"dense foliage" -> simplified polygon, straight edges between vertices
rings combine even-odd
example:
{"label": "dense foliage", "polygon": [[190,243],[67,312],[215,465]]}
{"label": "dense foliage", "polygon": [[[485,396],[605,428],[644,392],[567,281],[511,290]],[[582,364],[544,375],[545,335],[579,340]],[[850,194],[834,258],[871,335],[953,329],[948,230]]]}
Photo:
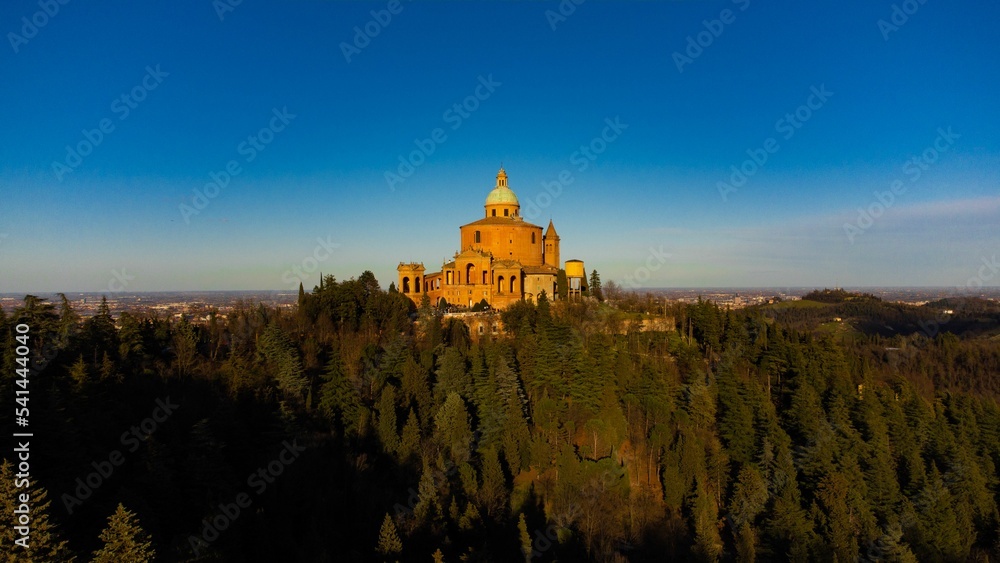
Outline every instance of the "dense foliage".
{"label": "dense foliage", "polygon": [[[664,560],[957,561],[998,557],[1000,436],[998,323],[977,308],[975,331],[960,311],[929,329],[887,334],[864,329],[902,311],[917,327],[938,317],[922,308],[888,305],[872,299],[833,299],[822,307],[722,309],[709,302],[668,305],[621,294],[611,283],[604,287],[605,304],[595,299],[517,304],[501,314],[504,334],[479,336],[426,301],[419,308],[366,273],[356,280],[325,279],[290,312],[243,302],[225,318],[171,319],[101,313],[82,321],[65,301],[60,308],[30,295],[12,316],[0,315],[3,404],[13,404],[14,323],[29,323],[37,355],[32,383],[33,485],[49,502],[36,506],[40,561],[131,551],[166,561],[239,560],[296,561],[660,561]],[[106,476],[87,481],[115,450],[125,459]],[[7,522],[14,507],[5,464],[1,507]],[[642,330],[643,308],[671,328]],[[143,428],[162,405],[177,404],[170,414]],[[0,550],[9,559],[11,533],[3,532]],[[10,428],[12,409],[0,409],[0,423]],[[127,433],[138,424],[141,440]]]}

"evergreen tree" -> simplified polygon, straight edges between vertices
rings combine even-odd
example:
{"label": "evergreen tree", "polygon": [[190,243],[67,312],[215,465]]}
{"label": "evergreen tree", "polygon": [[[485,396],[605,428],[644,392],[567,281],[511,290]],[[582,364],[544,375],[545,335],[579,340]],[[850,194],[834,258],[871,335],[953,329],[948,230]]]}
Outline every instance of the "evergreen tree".
{"label": "evergreen tree", "polygon": [[467,369],[465,356],[458,348],[448,347],[440,361],[436,373],[437,377],[434,387],[434,398],[437,404],[441,404],[450,393],[457,393],[463,398],[470,398],[473,389],[470,375]]}
{"label": "evergreen tree", "polygon": [[395,394],[395,388],[391,386],[385,386],[379,399],[377,407],[378,411],[378,424],[377,429],[379,438],[386,452],[397,453],[400,447],[400,439],[397,428],[397,420]]}
{"label": "evergreen tree", "polygon": [[479,499],[491,517],[495,517],[500,511],[506,500],[506,479],[503,472],[496,449],[488,446],[482,453],[482,482],[479,488]]}
{"label": "evergreen tree", "polygon": [[695,480],[695,485],[688,501],[688,509],[690,513],[691,525],[695,543],[693,550],[697,557],[703,561],[717,561],[721,555],[723,546],[718,531],[718,513],[716,503],[712,494],[705,485],[705,478],[698,476]]}
{"label": "evergreen tree", "polygon": [[285,331],[273,323],[267,326],[260,338],[259,349],[261,354],[272,367],[279,389],[289,398],[299,401],[303,400],[308,385],[297,350]]}
{"label": "evergreen tree", "polygon": [[338,421],[345,432],[349,434],[358,435],[363,431],[362,416],[363,408],[358,390],[346,375],[338,350],[334,347],[323,375],[324,383],[321,385],[319,407],[322,412],[333,421]]}
{"label": "evergreen tree", "polygon": [[595,268],[591,274],[589,282],[589,293],[600,301],[604,300],[599,274]]}
{"label": "evergreen tree", "polygon": [[431,526],[439,522],[445,516],[440,501],[440,492],[435,479],[435,470],[425,461],[418,486],[418,493],[417,502],[413,509],[413,513],[417,526]]}
{"label": "evergreen tree", "polygon": [[80,322],[80,315],[74,311],[68,299],[64,293],[58,293],[61,300],[59,324],[59,334],[61,338],[65,339],[76,332]]}
{"label": "evergreen tree", "polygon": [[402,551],[402,542],[398,534],[395,524],[389,514],[385,514],[380,530],[377,551],[379,555],[387,558],[398,557]]}
{"label": "evergreen tree", "polygon": [[524,513],[520,513],[518,521],[518,527],[521,551],[525,559],[525,563],[531,563],[533,556],[533,546],[531,537],[529,533]]}
{"label": "evergreen tree", "polygon": [[411,408],[403,428],[398,452],[401,460],[405,461],[420,452],[420,428],[417,416],[413,408]]}
{"label": "evergreen tree", "polygon": [[[28,482],[26,487],[18,487],[20,479],[16,478],[14,465],[4,458],[0,467],[0,522],[4,522],[0,529],[0,563],[28,562],[35,563],[55,563],[72,561],[73,557],[66,542],[62,540],[54,522],[49,517],[51,504],[46,490],[33,481]],[[30,528],[30,535],[22,536],[14,527],[22,525],[20,518],[25,515],[28,519],[24,524]],[[27,495],[28,502],[22,502],[20,495]],[[27,504],[27,515],[20,510]]]}
{"label": "evergreen tree", "polygon": [[82,354],[81,353],[76,362],[71,367],[69,373],[70,377],[77,387],[81,388],[90,382],[90,378],[87,365]]}
{"label": "evergreen tree", "polygon": [[100,535],[103,546],[94,553],[93,563],[146,563],[154,560],[155,554],[150,537],[142,528],[135,514],[126,509],[120,502],[114,514],[109,517],[107,525]]}
{"label": "evergreen tree", "polygon": [[449,455],[450,459],[456,464],[460,464],[469,460],[472,437],[472,432],[470,428],[468,414],[465,404],[457,392],[450,392],[445,402],[436,415],[434,421],[435,427],[434,436],[436,440]]}

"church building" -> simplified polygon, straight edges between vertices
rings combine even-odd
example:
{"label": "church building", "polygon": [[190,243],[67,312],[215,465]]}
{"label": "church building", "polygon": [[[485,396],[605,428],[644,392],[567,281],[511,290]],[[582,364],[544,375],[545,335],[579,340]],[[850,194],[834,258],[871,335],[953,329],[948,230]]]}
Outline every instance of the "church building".
{"label": "church building", "polygon": [[506,173],[502,167],[497,174],[495,186],[486,197],[484,217],[460,227],[460,248],[452,261],[444,263],[439,272],[427,273],[422,263],[400,263],[398,267],[398,289],[419,304],[424,294],[428,295],[432,304],[438,304],[442,297],[448,304],[470,307],[483,300],[498,310],[520,300],[533,301],[542,290],[552,300],[557,293],[556,281],[560,267],[560,240],[551,219],[543,234],[542,227],[527,222],[520,216],[520,205],[514,192],[509,187]]}

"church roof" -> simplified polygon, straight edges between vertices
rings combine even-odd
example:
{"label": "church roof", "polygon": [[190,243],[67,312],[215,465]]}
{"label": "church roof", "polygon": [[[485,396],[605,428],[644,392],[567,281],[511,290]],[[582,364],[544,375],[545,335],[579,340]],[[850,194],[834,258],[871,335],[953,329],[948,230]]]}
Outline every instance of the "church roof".
{"label": "church roof", "polygon": [[491,217],[493,216],[483,218],[462,226],[464,227],[478,225],[497,225],[520,226],[532,227],[537,228],[541,228],[540,226],[524,221],[519,218],[509,217]]}
{"label": "church roof", "polygon": [[558,271],[557,267],[549,265],[540,265],[536,266],[524,266],[523,269],[524,273],[531,275],[544,274],[557,275]]}
{"label": "church roof", "polygon": [[499,260],[493,260],[492,267],[494,270],[499,269],[512,269],[510,268],[518,269],[523,268],[521,264],[518,260],[506,259]]}

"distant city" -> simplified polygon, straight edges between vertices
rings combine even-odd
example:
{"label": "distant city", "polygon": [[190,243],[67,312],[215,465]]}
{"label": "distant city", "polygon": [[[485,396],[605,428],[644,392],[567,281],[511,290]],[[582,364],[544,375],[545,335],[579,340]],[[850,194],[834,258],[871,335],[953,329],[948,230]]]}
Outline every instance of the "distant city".
{"label": "distant city", "polygon": [[[270,307],[294,309],[297,301],[297,292],[285,290],[243,290],[239,291],[193,291],[125,293],[67,292],[66,296],[77,313],[85,317],[95,314],[103,297],[107,297],[110,311],[114,316],[126,311],[132,314],[178,318],[186,315],[191,321],[205,321],[213,311],[222,318],[239,303],[263,304]],[[713,301],[721,306],[735,309],[779,301],[797,300],[817,287],[721,288],[639,288],[630,291],[652,298],[685,303],[696,302],[699,298]],[[1000,302],[1000,287],[986,287],[969,290],[953,287],[846,287],[848,291],[868,293],[887,301],[919,305],[946,297],[977,297]],[[24,294],[0,293],[0,308],[9,313],[23,304]],[[57,305],[61,300],[58,293],[40,293],[35,294]]]}

